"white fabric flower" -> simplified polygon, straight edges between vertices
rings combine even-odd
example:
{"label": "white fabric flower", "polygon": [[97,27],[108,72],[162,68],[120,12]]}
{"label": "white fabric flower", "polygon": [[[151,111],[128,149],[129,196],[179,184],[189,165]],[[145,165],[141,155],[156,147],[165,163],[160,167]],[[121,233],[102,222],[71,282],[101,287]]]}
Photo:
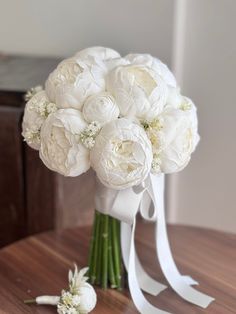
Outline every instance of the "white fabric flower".
{"label": "white fabric flower", "polygon": [[77,176],[88,170],[90,166],[89,155],[89,150],[84,147],[80,140],[80,134],[87,125],[79,111],[72,109],[61,109],[49,116],[44,123],[41,130],[41,136],[40,157],[46,166],[50,169],[66,176]]}
{"label": "white fabric flower", "polygon": [[151,68],[160,75],[167,85],[171,86],[172,87],[177,87],[176,80],[173,74],[169,69],[166,64],[165,64],[158,59],[148,54],[130,54],[125,57],[131,64],[142,65],[149,66],[147,67]]}
{"label": "white fabric flower", "polygon": [[73,273],[70,269],[68,275],[70,290],[75,291],[76,291],[81,287],[85,285],[88,279],[87,275],[86,277],[86,273],[87,273],[89,268],[87,267],[85,267],[79,270],[78,269],[77,265],[76,264],[74,265],[75,269]]}
{"label": "white fabric flower", "polygon": [[119,66],[109,73],[107,77],[107,89],[114,97],[120,110],[121,115],[128,117],[136,117],[140,119],[146,119],[155,117],[162,111],[167,99],[167,85],[159,75],[153,70],[148,67],[140,65],[128,65],[124,66]]}
{"label": "white fabric flower", "polygon": [[98,58],[102,60],[106,60],[110,59],[119,58],[120,56],[120,54],[116,51],[110,48],[96,46],[94,47],[90,47],[82,50],[76,53],[75,56],[76,57],[83,59],[83,58],[87,58],[88,56],[92,56]]}
{"label": "white fabric flower", "polygon": [[119,114],[119,109],[112,95],[106,92],[100,92],[102,93],[95,94],[87,98],[87,99],[84,104],[83,109],[83,114],[86,121],[89,122],[97,121],[102,125],[115,119],[118,118]]}
{"label": "white fabric flower", "polygon": [[187,165],[190,160],[192,152],[194,151],[198,143],[199,139],[197,128],[197,120],[196,111],[194,107],[191,109],[193,110],[185,111],[178,109],[168,109],[164,111],[161,115],[162,123],[163,126],[158,133],[157,138],[156,146],[154,150],[154,157],[160,161],[160,170],[164,173],[171,173],[179,171],[183,169]]}
{"label": "white fabric flower", "polygon": [[150,171],[152,159],[152,149],[151,144],[145,132],[142,127],[125,118],[121,118],[106,124],[97,136],[95,145],[91,151],[91,164],[101,182],[106,186],[116,189],[124,189],[140,183],[146,178]]}
{"label": "white fabric flower", "polygon": [[173,108],[179,109],[177,108],[179,108],[182,101],[182,95],[180,94],[180,90],[179,88],[169,87],[168,90],[168,95],[167,102],[165,107],[168,108],[168,107]]}
{"label": "white fabric flower", "polygon": [[80,304],[79,302],[78,308],[81,314],[82,313],[88,313],[92,311],[95,307],[97,302],[97,297],[94,289],[90,284],[86,283],[81,287],[79,288]]}
{"label": "white fabric flower", "polygon": [[81,109],[84,102],[87,97],[95,93],[105,90],[105,80],[104,78],[108,70],[102,60],[98,59],[89,56],[86,59],[72,58],[67,59],[61,62],[53,72],[49,76],[46,82],[46,91],[50,100],[54,102],[61,108],[70,108]]}
{"label": "white fabric flower", "polygon": [[115,58],[113,59],[105,60],[104,62],[107,69],[107,72],[109,72],[113,70],[115,68],[119,66],[129,65],[130,63],[127,59],[123,58]]}
{"label": "white fabric flower", "polygon": [[168,92],[168,96],[167,103],[165,107],[166,108],[172,108],[179,109],[185,111],[196,111],[196,108],[194,104],[191,99],[187,98],[187,97],[180,94],[180,89],[178,88],[169,88]]}
{"label": "white fabric flower", "polygon": [[48,115],[56,110],[55,104],[50,103],[45,91],[40,91],[32,96],[26,104],[24,114],[22,126],[22,134],[26,141],[29,146],[34,149],[38,150],[40,146],[40,130],[43,123]]}

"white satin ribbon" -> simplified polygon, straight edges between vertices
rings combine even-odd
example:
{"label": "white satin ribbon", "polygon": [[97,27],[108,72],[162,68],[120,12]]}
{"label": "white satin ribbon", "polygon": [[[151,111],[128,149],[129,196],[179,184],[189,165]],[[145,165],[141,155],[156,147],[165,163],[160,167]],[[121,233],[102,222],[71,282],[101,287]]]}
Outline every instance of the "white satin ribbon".
{"label": "white satin ribbon", "polygon": [[132,188],[121,190],[116,190],[106,187],[96,178],[95,201],[95,209],[105,214],[109,214],[111,216],[129,224],[132,224],[135,217],[138,211],[139,207],[142,197],[142,191],[138,194],[134,192]]}
{"label": "white satin ribbon", "polygon": [[155,235],[156,241],[156,249],[157,255],[162,271],[170,285],[183,299],[199,306],[206,308],[214,299],[192,288],[190,285],[199,284],[189,276],[182,276],[179,272],[172,257],[167,234],[164,207],[164,175],[154,176],[150,175],[140,186],[119,191],[107,188],[97,181],[95,200],[96,209],[101,212],[113,216],[121,221],[121,244],[123,260],[128,273],[129,288],[133,301],[137,308],[142,314],[167,313],[156,308],[147,301],[141,291],[142,290],[156,296],[167,287],[149,276],[143,268],[136,254],[134,237],[136,222],[136,215],[139,209],[143,219],[156,222],[156,231]]}
{"label": "white satin ribbon", "polygon": [[[151,295],[156,296],[161,293],[161,292],[167,288],[167,286],[155,280],[148,274],[147,274],[142,265],[137,255],[135,250],[135,246],[134,245],[135,263],[135,264],[137,275],[138,280],[140,288]],[[128,274],[129,268],[129,260],[130,248],[131,242],[126,239],[131,239],[132,227],[126,223],[122,223],[121,228],[122,229],[121,236],[121,246],[122,254],[124,265]],[[184,281],[189,285],[195,285],[199,284],[195,280],[188,276],[182,276]]]}
{"label": "white satin ribbon", "polygon": [[202,293],[195,289],[190,286],[179,272],[173,259],[169,244],[166,225],[164,207],[164,175],[156,176],[150,175],[152,190],[150,190],[151,197],[158,212],[158,216],[156,228],[156,249],[158,258],[162,271],[174,291],[178,294],[184,299],[189,302],[197,305],[203,308],[205,308],[215,299],[203,293]]}
{"label": "white satin ribbon", "polygon": [[[134,219],[131,233],[130,238],[126,239],[127,242],[130,242],[129,260],[128,267],[128,280],[130,293],[133,301],[136,307],[141,314],[170,314],[170,313],[159,309],[149,303],[143,294],[141,290],[140,285],[138,279],[135,260],[134,238],[135,233],[136,219]],[[121,233],[124,233],[125,223],[121,223]]]}
{"label": "white satin ribbon", "polygon": [[[136,270],[139,286],[142,290],[154,296],[156,296],[161,292],[167,288],[167,286],[162,284],[158,282],[148,275],[144,269],[143,268],[135,251],[135,247],[134,246],[135,264]],[[135,244],[131,242],[132,236],[132,228],[129,224],[122,222],[121,225],[121,246],[123,261],[128,274],[129,268],[129,260],[131,245]],[[134,231],[134,226],[133,229]]]}

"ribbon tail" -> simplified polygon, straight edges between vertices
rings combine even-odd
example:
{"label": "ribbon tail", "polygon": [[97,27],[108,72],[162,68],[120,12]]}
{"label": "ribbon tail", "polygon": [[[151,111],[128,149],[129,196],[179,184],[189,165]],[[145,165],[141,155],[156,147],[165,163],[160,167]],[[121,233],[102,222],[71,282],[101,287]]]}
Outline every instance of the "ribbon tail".
{"label": "ribbon tail", "polygon": [[[134,248],[135,260],[136,271],[138,275],[137,277],[140,288],[151,295],[156,296],[161,293],[161,292],[167,288],[167,286],[160,283],[149,276],[143,268],[135,250],[135,246]],[[125,267],[128,273],[129,260],[130,248],[130,243],[131,242],[126,239],[131,239],[132,229],[133,228],[129,225],[124,223],[122,224],[121,233],[121,245],[122,255]]]}
{"label": "ribbon tail", "polygon": [[[151,181],[150,178],[148,182],[147,180],[147,184],[146,188],[143,192],[142,198],[139,207],[140,213],[143,218],[147,221],[150,221],[155,222],[157,219],[157,208],[153,208],[154,204],[153,199],[152,201],[152,196],[155,194],[154,191],[150,192],[150,187]],[[184,281],[189,285],[199,285],[197,284],[199,283],[189,276],[182,276]],[[138,267],[138,263],[136,266]],[[141,268],[139,268],[138,273],[140,269]],[[139,262],[138,260],[137,263]]]}
{"label": "ribbon tail", "polygon": [[[130,293],[133,301],[136,307],[141,314],[170,314],[170,313],[159,309],[154,306],[147,301],[142,292],[140,288],[137,276],[137,273],[135,261],[135,256],[134,237],[135,231],[136,221],[134,218],[134,220],[131,233],[127,233],[128,239],[127,237],[125,241],[130,243],[130,248],[128,258],[128,270],[127,268],[128,276],[128,281]],[[121,225],[121,233],[125,232],[126,224],[122,222]]]}
{"label": "ribbon tail", "polygon": [[156,176],[150,175],[152,191],[151,189],[150,193],[152,198],[157,211],[156,236],[156,248],[159,261],[162,270],[166,278],[170,285],[173,289],[178,294],[184,299],[189,302],[199,306],[205,308],[215,299],[195,289],[189,285],[190,278],[182,276],[179,272],[173,259],[169,244],[166,225],[164,207],[164,175]]}
{"label": "ribbon tail", "polygon": [[139,274],[138,279],[138,281],[142,290],[150,294],[151,295],[156,296],[158,295],[167,288],[167,286],[155,280],[147,274],[143,268],[141,263],[139,259],[136,254],[135,261],[135,262],[137,274]]}

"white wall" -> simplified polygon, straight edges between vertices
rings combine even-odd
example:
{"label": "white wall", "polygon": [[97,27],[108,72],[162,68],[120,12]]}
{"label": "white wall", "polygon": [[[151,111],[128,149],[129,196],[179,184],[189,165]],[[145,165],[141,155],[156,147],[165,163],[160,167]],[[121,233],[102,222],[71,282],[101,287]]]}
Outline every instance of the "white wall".
{"label": "white wall", "polygon": [[94,45],[101,45],[111,47],[118,50],[122,53],[132,52],[149,52],[158,56],[168,63],[170,63],[171,56],[173,9],[173,0],[61,0],[44,0],[40,1],[28,0],[0,0],[0,51],[4,51],[10,53],[31,54],[53,56],[66,56],[74,54],[77,50]]}
{"label": "white wall", "polygon": [[170,217],[172,221],[216,228],[236,232],[236,194],[235,190],[236,170],[236,100],[235,96],[236,50],[236,39],[235,35],[236,23],[236,0],[188,0],[184,1],[180,0],[178,4],[180,9],[179,16],[186,17],[185,23],[179,22],[181,33],[176,34],[182,45],[176,49],[182,52],[174,59],[177,74],[182,82],[183,92],[193,98],[198,107],[201,141],[197,150],[189,166],[172,180],[174,188],[170,211]]}

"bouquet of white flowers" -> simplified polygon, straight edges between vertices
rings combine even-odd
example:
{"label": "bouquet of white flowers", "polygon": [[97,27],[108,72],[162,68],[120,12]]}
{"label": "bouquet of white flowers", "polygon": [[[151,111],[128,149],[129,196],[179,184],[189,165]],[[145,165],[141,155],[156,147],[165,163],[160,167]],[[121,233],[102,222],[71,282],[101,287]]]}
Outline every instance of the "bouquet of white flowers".
{"label": "bouquet of white flowers", "polygon": [[[165,64],[148,54],[130,54],[122,58],[118,52],[108,48],[94,47],[79,51],[71,58],[62,61],[46,80],[45,90],[37,88],[28,92],[23,124],[23,135],[28,145],[39,151],[39,156],[48,168],[65,176],[78,176],[92,167],[96,173],[97,187],[95,198],[96,208],[93,232],[91,243],[88,275],[91,283],[99,284],[105,289],[108,285],[120,289],[122,285],[122,269],[121,265],[120,220],[135,227],[135,215],[139,209],[144,218],[151,220],[156,218],[157,210],[151,218],[148,212],[151,201],[157,209],[155,179],[159,187],[164,174],[180,171],[187,165],[199,140],[196,107],[190,99],[182,95],[173,75]],[[126,268],[130,273],[132,246],[121,249]],[[136,258],[135,266],[147,277]],[[131,241],[132,237],[126,229],[126,241]],[[177,270],[170,254],[169,255],[173,268]],[[188,301],[198,304],[195,298]],[[143,283],[138,284],[146,291]],[[167,239],[165,250],[169,249]],[[132,288],[130,282],[130,288],[133,299]],[[167,278],[168,273],[163,270]]]}

